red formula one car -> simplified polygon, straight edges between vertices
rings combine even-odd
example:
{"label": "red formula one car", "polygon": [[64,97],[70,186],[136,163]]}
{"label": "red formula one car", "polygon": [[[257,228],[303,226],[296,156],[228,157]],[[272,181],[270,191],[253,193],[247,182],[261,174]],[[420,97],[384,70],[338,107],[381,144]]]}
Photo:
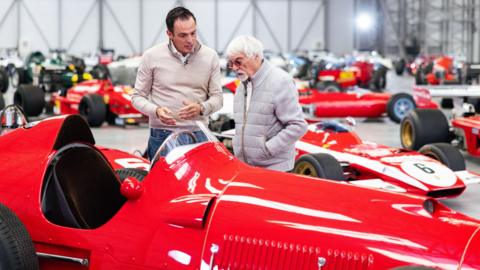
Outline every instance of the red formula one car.
{"label": "red formula one car", "polygon": [[336,121],[324,121],[317,123],[311,124],[307,133],[296,145],[297,151],[297,158],[294,171],[295,173],[337,180],[343,180],[356,185],[380,188],[398,192],[405,192],[425,195],[438,198],[445,198],[458,196],[463,192],[467,184],[480,183],[480,175],[466,171],[464,158],[458,150],[451,145],[439,143],[426,145],[417,152],[391,147],[363,141],[352,131],[346,126]]}
{"label": "red formula one car", "polygon": [[400,137],[403,148],[416,150],[426,144],[440,142],[451,143],[461,149],[466,151],[473,156],[480,156],[480,117],[475,112],[479,104],[480,88],[477,86],[462,86],[428,87],[418,87],[414,88],[414,98],[420,102],[431,102],[432,97],[452,98],[454,107],[452,111],[454,117],[450,122],[445,115],[439,110],[415,110],[405,117],[401,124],[401,130]]}
{"label": "red formula one car", "polygon": [[69,114],[78,113],[86,118],[91,127],[101,126],[105,120],[110,124],[123,125],[132,124],[136,124],[148,121],[148,118],[136,110],[131,104],[131,97],[133,90],[131,86],[123,85],[114,86],[109,80],[94,80],[81,83],[67,90],[66,93],[57,93],[51,98],[55,105],[54,108],[54,114]]}
{"label": "red formula one car", "polygon": [[317,117],[380,117],[386,115],[394,122],[399,123],[408,112],[416,107],[420,106],[423,108],[437,108],[436,103],[424,104],[416,104],[412,96],[406,93],[398,93],[393,95],[385,93],[373,93],[367,90],[358,89],[354,91],[342,92],[322,92],[315,89],[302,89],[298,91],[300,96],[299,100],[307,119],[315,122]]}
{"label": "red formula one car", "polygon": [[294,269],[337,269],[345,267],[367,269],[389,269],[394,267],[415,265],[449,269],[480,269],[480,222],[445,207],[437,201],[423,196],[405,195],[250,167],[235,159],[219,142],[211,141],[186,145],[175,143],[176,134],[171,135],[160,149],[168,151],[166,156],[158,158],[145,177],[145,170],[121,169],[121,176],[115,170],[129,164],[137,167],[144,166],[144,160],[118,151],[95,146],[91,132],[82,118],[76,115],[52,118],[29,124],[1,136],[0,202],[7,207],[0,207],[0,268],[5,269],[35,269],[39,259],[41,269]]}
{"label": "red formula one car", "polygon": [[[115,86],[108,80],[92,80],[82,82],[68,89],[63,89],[52,94],[49,103],[53,104],[53,113],[57,115],[68,114],[80,114],[86,118],[90,126],[97,127],[102,125],[106,121],[110,124],[121,125],[136,124],[148,121],[148,118],[133,108],[130,101],[133,90],[132,87],[125,85],[119,85]],[[44,100],[44,93],[42,89],[32,86],[27,86],[18,89],[14,97],[15,103],[23,108],[27,115],[39,115],[43,110],[46,104]]]}

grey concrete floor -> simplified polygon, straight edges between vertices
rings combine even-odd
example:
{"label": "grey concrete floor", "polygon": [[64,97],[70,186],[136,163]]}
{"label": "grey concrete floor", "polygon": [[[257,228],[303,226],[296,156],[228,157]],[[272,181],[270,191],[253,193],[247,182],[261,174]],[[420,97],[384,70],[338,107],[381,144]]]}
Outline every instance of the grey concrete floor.
{"label": "grey concrete floor", "polygon": [[[137,150],[142,151],[146,148],[149,130],[147,125],[138,126],[118,127],[105,125],[100,128],[93,128],[93,133],[96,140],[97,144],[122,150],[131,153]],[[357,123],[355,130],[363,140],[369,141],[394,147],[401,147],[399,135],[400,126],[385,117],[372,119],[356,118]],[[467,187],[465,192],[457,198],[442,200],[443,203],[455,210],[476,218],[480,218],[480,184],[475,184]],[[387,90],[392,93],[403,92],[411,93],[414,82],[413,78],[407,75],[401,76],[396,76],[393,72],[389,72],[387,80]],[[480,173],[480,159],[472,157],[464,153],[468,170],[475,172]],[[11,103],[13,90],[14,89],[10,89],[5,96],[7,104]]]}

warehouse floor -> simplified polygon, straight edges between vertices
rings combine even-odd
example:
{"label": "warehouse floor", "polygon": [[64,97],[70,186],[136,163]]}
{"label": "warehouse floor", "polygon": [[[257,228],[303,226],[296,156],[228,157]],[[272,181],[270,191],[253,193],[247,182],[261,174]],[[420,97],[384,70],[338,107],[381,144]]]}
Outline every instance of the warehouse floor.
{"label": "warehouse floor", "polygon": [[[105,146],[120,149],[132,153],[138,150],[141,152],[146,148],[149,130],[147,125],[138,126],[118,127],[105,125],[101,128],[94,128],[93,131],[97,144]],[[400,126],[387,118],[377,118],[373,119],[357,118],[357,124],[355,128],[360,137],[364,140],[395,147],[400,147],[399,131]],[[445,200],[441,201],[455,210],[480,219],[480,206],[479,202],[480,194],[480,184],[474,184],[467,187],[466,191],[457,198]],[[411,93],[414,82],[413,77],[409,76],[396,76],[393,72],[389,72],[387,80],[387,89],[393,93],[400,92],[406,92]],[[480,173],[480,159],[469,156],[464,153],[468,170],[475,172]],[[5,94],[5,99],[8,105],[12,101],[13,89],[11,89]]]}

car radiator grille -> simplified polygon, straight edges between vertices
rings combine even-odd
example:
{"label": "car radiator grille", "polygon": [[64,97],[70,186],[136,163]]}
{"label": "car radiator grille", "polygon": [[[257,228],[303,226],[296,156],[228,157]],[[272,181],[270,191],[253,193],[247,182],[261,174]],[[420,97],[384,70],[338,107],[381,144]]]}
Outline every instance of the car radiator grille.
{"label": "car radiator grille", "polygon": [[346,270],[363,269],[368,269],[372,268],[374,262],[373,255],[362,254],[343,250],[323,249],[323,250],[318,247],[295,243],[291,243],[268,239],[263,239],[237,235],[224,235],[222,244],[219,248],[214,264],[219,269],[286,269],[320,269],[324,270],[333,269],[342,269]]}

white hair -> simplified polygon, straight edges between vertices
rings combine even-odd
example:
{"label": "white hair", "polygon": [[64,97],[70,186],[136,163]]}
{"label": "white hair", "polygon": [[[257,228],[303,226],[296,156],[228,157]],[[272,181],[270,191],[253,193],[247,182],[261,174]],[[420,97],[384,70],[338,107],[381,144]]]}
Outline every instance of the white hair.
{"label": "white hair", "polygon": [[243,53],[246,57],[251,58],[258,56],[262,59],[263,57],[263,52],[264,48],[263,44],[259,40],[252,36],[238,36],[229,43],[226,50],[226,55],[228,59],[234,54]]}

